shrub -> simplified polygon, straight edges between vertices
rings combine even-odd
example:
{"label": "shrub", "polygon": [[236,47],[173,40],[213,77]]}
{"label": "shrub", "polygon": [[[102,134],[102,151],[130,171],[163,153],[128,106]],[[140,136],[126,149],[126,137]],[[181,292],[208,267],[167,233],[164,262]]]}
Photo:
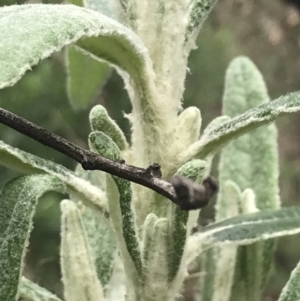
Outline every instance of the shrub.
{"label": "shrub", "polygon": [[[0,299],[4,301],[16,300],[18,296],[33,301],[60,301],[52,293],[21,276],[36,203],[46,191],[56,191],[68,194],[69,198],[61,202],[61,267],[66,301],[132,300],[175,300],[179,298],[184,280],[188,277],[189,267],[196,263],[201,266],[198,300],[258,300],[271,270],[276,237],[300,233],[300,208],[280,208],[278,177],[277,131],[273,122],[280,116],[300,110],[300,92],[288,94],[270,102],[263,78],[249,58],[237,57],[227,69],[223,102],[223,115],[212,121],[201,133],[201,113],[195,106],[182,110],[181,105],[189,53],[195,46],[195,40],[202,25],[217,0],[168,0],[150,1],[133,0],[89,1],[71,0],[71,4],[61,5],[32,4],[7,6],[0,9],[0,89],[14,85],[30,68],[55,52],[67,47],[68,86],[70,98],[75,109],[85,107],[96,89],[104,83],[113,66],[122,77],[132,104],[132,113],[127,116],[131,124],[131,143],[127,142],[124,134],[102,106],[95,106],[90,113],[91,132],[88,138],[90,151],[85,150],[5,110],[0,110],[1,122],[69,156],[80,163],[74,173],[64,167],[0,142],[0,164],[27,174],[7,182],[1,193],[0,206]],[[209,175],[213,156],[220,151],[221,155],[219,166],[219,192],[217,201],[215,222],[190,235],[201,209],[217,191],[217,184]],[[299,278],[300,268],[298,264],[280,297],[280,301],[298,300],[300,295]]]}

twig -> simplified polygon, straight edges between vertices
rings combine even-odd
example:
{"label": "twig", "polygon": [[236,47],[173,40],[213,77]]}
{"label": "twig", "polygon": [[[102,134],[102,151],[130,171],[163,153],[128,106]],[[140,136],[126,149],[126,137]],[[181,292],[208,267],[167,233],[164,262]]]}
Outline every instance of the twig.
{"label": "twig", "polygon": [[[0,108],[0,122],[17,131],[73,159],[82,165],[85,170],[100,170],[119,177],[144,186],[149,188],[158,193],[164,196],[181,207],[182,209],[187,210],[191,209],[190,206],[185,206],[186,202],[178,202],[177,194],[172,184],[160,178],[160,166],[155,163],[147,168],[146,169],[137,167],[120,162],[117,162],[101,156],[88,150],[86,150],[59,136],[23,118],[4,109]],[[207,204],[207,200],[199,205],[202,207]],[[201,183],[199,185],[204,187]]]}

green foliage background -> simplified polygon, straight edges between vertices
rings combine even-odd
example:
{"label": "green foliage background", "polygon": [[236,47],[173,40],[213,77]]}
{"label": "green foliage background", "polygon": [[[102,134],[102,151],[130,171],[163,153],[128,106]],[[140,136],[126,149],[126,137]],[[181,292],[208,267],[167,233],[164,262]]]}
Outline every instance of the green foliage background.
{"label": "green foliage background", "polygon": [[[189,64],[190,72],[187,78],[184,107],[194,105],[201,109],[204,126],[214,117],[221,114],[221,101],[225,71],[231,59],[238,55],[247,55],[253,60],[263,74],[268,85],[271,98],[300,89],[300,54],[299,50],[300,40],[300,14],[295,8],[287,6],[278,0],[266,0],[252,1],[224,0],[219,3],[202,30],[198,40],[198,49],[192,53]],[[89,132],[88,113],[92,106],[100,103],[104,105],[126,134],[130,126],[122,114],[130,112],[131,108],[121,80],[115,72],[102,90],[96,95],[87,109],[77,112],[71,109],[66,93],[66,74],[63,57],[63,53],[57,53],[37,66],[12,88],[8,88],[0,91],[0,103],[2,107],[38,124],[82,146],[87,148],[87,136]],[[59,202],[63,196],[52,193],[44,196],[39,205],[34,221],[35,228],[32,233],[25,272],[27,276],[52,291],[61,296],[61,289],[59,265]],[[300,124],[300,114],[294,114],[289,117],[281,119],[278,125],[281,168],[281,195],[284,205],[294,205],[300,202],[300,144],[299,140]],[[265,300],[275,300],[293,268],[299,260],[298,246],[300,235],[281,239],[276,256],[276,269],[265,292]],[[0,137],[7,143],[64,165],[71,169],[75,168],[75,162],[5,127],[0,124]],[[17,175],[0,166],[0,184]],[[213,218],[212,205],[203,212],[202,219]],[[22,4],[21,0],[1,0],[0,5]],[[185,297],[189,301],[190,292],[186,291]],[[46,3],[59,1],[43,1]]]}

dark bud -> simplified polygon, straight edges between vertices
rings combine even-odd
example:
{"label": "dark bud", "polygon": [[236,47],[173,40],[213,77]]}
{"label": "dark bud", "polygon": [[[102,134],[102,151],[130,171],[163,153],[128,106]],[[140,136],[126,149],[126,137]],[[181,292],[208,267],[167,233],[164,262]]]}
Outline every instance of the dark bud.
{"label": "dark bud", "polygon": [[93,161],[95,161],[92,157],[88,156],[84,156],[81,162],[82,168],[85,170],[93,170],[97,169],[95,167],[95,162]]}
{"label": "dark bud", "polygon": [[186,178],[179,175],[175,175],[172,179],[171,182],[175,190],[177,198],[177,203],[179,207],[183,210],[193,210],[202,208],[206,206],[211,198],[217,193],[218,189],[218,185],[217,181],[210,177],[203,180],[202,184],[197,184]]}
{"label": "dark bud", "polygon": [[161,166],[157,163],[155,163],[151,165],[146,169],[146,173],[152,178],[161,178],[162,175],[161,170]]}

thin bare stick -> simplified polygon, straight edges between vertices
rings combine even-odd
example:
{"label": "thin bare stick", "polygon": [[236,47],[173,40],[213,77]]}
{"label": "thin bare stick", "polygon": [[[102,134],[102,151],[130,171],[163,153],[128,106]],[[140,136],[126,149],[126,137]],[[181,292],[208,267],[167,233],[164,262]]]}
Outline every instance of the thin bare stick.
{"label": "thin bare stick", "polygon": [[[19,116],[4,109],[0,108],[0,123],[4,124],[9,127],[39,142],[44,145],[49,147],[73,159],[82,165],[85,170],[100,170],[119,177],[144,186],[147,187],[169,199],[178,205],[183,209],[187,210],[192,209],[179,202],[178,201],[177,194],[172,184],[160,178],[161,174],[159,165],[155,163],[147,168],[146,169],[137,167],[120,162],[114,161],[82,148],[63,138],[27,120]],[[206,205],[207,200],[203,203],[202,207]]]}

